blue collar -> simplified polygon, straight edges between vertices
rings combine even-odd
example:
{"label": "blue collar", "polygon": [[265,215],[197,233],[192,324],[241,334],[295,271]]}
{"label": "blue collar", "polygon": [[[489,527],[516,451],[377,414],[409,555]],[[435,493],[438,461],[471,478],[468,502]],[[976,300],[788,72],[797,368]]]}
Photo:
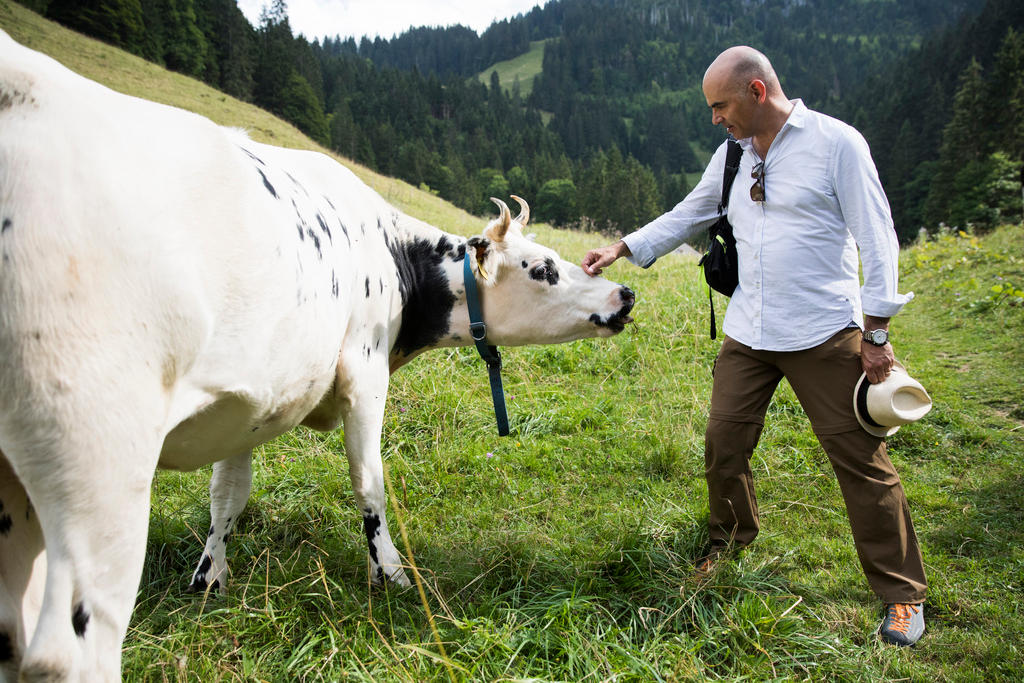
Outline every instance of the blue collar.
{"label": "blue collar", "polygon": [[482,309],[480,305],[478,288],[471,266],[471,250],[467,248],[464,259],[464,283],[470,322],[470,334],[481,357],[487,365],[499,436],[508,436],[509,426],[501,377],[501,357],[496,347],[486,343],[486,326],[483,320]]}

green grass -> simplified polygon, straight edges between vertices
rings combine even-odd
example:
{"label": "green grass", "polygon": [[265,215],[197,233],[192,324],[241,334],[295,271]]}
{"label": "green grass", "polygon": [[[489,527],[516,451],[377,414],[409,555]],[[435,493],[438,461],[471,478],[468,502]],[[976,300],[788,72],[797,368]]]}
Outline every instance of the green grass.
{"label": "green grass", "polygon": [[484,70],[475,78],[486,85],[489,85],[492,72],[497,70],[501,87],[506,91],[511,91],[513,84],[518,76],[521,96],[525,99],[532,91],[534,78],[541,73],[545,46],[548,40],[531,41],[529,51],[511,59],[495,63]]}
{"label": "green grass", "polygon": [[[360,680],[860,680],[971,681],[1016,680],[1024,667],[1024,493],[1024,305],[1013,292],[1024,288],[1024,227],[1017,224],[982,237],[947,234],[902,253],[902,290],[918,294],[892,325],[897,354],[935,399],[933,412],[890,439],[891,454],[905,482],[930,578],[927,636],[912,651],[882,647],[873,636],[880,610],[859,569],[836,483],[791,390],[783,385],[769,409],[768,424],[753,463],[763,517],[762,535],[748,551],[704,581],[689,570],[707,536],[702,446],[716,342],[707,339],[707,301],[692,260],[670,254],[648,271],[617,264],[608,274],[638,290],[637,323],[616,339],[503,350],[512,436],[497,438],[484,367],[471,349],[435,351],[415,361],[393,377],[384,430],[384,453],[392,490],[391,529],[397,539],[404,523],[446,657],[441,655],[417,590],[373,589],[367,583],[365,540],[349,484],[341,434],[297,430],[258,449],[251,501],[229,546],[230,590],[224,598],[183,593],[207,530],[208,468],[195,473],[158,472],[154,486],[147,560],[124,652],[125,680],[225,681]],[[146,92],[173,93],[176,105],[201,109],[221,96],[210,91],[59,29],[0,0],[0,26],[17,35],[37,35],[38,46],[126,89],[137,67]],[[467,235],[482,222],[406,185],[361,170],[405,211]],[[577,260],[598,237],[537,227],[538,239]],[[253,117],[267,115],[225,99],[223,116]],[[266,136],[283,141],[289,128],[267,117]]]}

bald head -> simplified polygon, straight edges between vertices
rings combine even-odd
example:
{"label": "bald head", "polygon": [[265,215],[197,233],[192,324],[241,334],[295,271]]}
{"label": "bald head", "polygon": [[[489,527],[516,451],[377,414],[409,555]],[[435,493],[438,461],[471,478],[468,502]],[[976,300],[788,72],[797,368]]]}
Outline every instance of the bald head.
{"label": "bald head", "polygon": [[723,51],[707,69],[704,78],[705,89],[711,85],[733,92],[743,92],[753,80],[759,80],[764,83],[767,97],[773,99],[783,96],[778,78],[768,58],[762,53],[748,46],[736,46]]}

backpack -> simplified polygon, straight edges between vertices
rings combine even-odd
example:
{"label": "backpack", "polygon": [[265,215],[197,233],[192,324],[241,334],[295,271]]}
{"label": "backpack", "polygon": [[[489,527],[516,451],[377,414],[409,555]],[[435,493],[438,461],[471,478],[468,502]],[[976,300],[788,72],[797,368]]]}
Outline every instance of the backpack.
{"label": "backpack", "polygon": [[716,324],[711,288],[730,298],[738,284],[738,265],[735,236],[726,214],[731,188],[739,166],[742,149],[737,141],[730,139],[728,144],[723,181],[722,197],[718,207],[719,218],[709,229],[709,247],[697,265],[703,268],[705,280],[709,286],[709,303],[711,308],[710,335],[712,340],[717,339]]}

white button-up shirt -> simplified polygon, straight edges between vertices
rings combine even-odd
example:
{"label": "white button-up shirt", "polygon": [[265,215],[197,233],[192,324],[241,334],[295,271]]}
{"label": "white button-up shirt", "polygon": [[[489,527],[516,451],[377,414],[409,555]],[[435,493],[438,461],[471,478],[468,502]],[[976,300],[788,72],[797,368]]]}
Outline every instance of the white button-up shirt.
{"label": "white button-up shirt", "polygon": [[[859,132],[847,124],[807,108],[801,100],[793,100],[795,107],[768,150],[764,165],[765,202],[754,202],[750,197],[751,171],[760,160],[750,138],[738,141],[744,150],[729,199],[728,216],[736,237],[740,281],[730,301],[724,321],[724,333],[755,350],[792,351],[815,347],[845,327],[862,324],[863,314],[887,318],[895,315],[914,294],[898,294],[898,244],[889,207],[867,144]],[[717,220],[727,146],[724,142],[715,152],[700,182],[680,204],[623,240],[632,253],[628,260],[645,268]],[[861,288],[858,271],[858,247],[863,265],[864,283]]]}

